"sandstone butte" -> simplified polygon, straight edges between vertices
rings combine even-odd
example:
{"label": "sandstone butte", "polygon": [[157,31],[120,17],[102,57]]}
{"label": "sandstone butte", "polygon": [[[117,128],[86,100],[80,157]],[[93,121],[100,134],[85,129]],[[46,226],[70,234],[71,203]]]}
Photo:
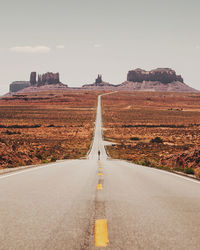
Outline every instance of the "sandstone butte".
{"label": "sandstone butte", "polygon": [[[158,68],[150,71],[146,71],[141,69],[130,70],[127,75],[127,80],[120,84],[111,84],[102,80],[102,75],[98,75],[98,76],[94,83],[90,84],[86,84],[79,88],[70,88],[72,89],[79,89],[98,90],[121,91],[146,91],[169,92],[197,92],[199,91],[185,84],[181,75],[177,75],[175,71],[169,68]],[[36,72],[31,72],[30,78],[30,82],[24,81],[13,82],[10,86],[10,92],[17,92],[25,89],[26,92],[30,91],[41,90],[63,88],[67,88],[71,89],[66,85],[61,83],[59,77],[59,73],[48,72],[42,75],[38,74],[38,80]]]}
{"label": "sandstone butte", "polygon": [[103,81],[101,75],[98,75],[96,81],[92,84],[87,84],[82,86],[82,88],[87,89],[101,90],[122,91],[146,91],[169,92],[198,92],[198,90],[190,87],[184,83],[182,76],[177,75],[175,71],[169,68],[160,68],[149,71],[147,71],[140,69],[130,70],[127,75],[127,80],[124,82],[118,85],[111,84]]}
{"label": "sandstone butte", "polygon": [[56,73],[48,72],[44,74],[38,74],[38,79],[37,77],[37,73],[35,72],[31,72],[30,77],[30,81],[17,81],[10,84],[10,92],[16,92],[21,91],[25,89],[25,91],[29,92],[42,89],[48,89],[67,88],[68,86],[60,82],[59,73]]}

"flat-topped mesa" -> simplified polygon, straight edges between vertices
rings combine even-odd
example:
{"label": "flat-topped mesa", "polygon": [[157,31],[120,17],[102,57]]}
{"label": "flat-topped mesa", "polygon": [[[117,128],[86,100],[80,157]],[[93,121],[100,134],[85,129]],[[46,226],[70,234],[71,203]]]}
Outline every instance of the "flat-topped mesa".
{"label": "flat-topped mesa", "polygon": [[141,69],[137,69],[129,71],[127,75],[127,81],[134,82],[140,82],[147,81],[156,82],[160,82],[166,84],[174,82],[179,82],[183,83],[183,79],[180,75],[176,75],[176,72],[173,70],[169,68],[158,68],[150,71],[146,71]]}
{"label": "flat-topped mesa", "polygon": [[26,81],[15,81],[16,82],[12,82],[10,85],[9,90],[11,93],[17,92],[25,88],[31,87],[30,86],[30,82]]}

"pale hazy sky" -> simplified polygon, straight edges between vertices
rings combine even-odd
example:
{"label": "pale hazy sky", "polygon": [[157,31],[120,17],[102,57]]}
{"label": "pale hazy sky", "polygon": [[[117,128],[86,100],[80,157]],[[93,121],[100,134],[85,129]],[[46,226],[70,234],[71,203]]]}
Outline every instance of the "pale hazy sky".
{"label": "pale hazy sky", "polygon": [[159,67],[170,67],[183,76],[185,83],[195,88],[200,89],[200,6],[200,0],[73,0],[0,0],[0,94],[8,93],[8,87],[11,82],[17,80],[29,80],[29,75],[32,70],[41,73],[49,71],[60,72],[61,81],[71,86],[80,86],[84,84],[93,82],[99,72],[105,81],[116,84],[125,81],[128,70],[138,68],[142,68],[148,70]]}

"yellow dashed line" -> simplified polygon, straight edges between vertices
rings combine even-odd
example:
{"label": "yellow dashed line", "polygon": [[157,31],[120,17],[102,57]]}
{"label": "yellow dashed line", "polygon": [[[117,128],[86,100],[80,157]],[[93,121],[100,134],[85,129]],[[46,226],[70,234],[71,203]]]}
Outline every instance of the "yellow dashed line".
{"label": "yellow dashed line", "polygon": [[97,186],[97,190],[102,190],[102,184],[98,184]]}
{"label": "yellow dashed line", "polygon": [[98,247],[103,247],[107,246],[107,245],[109,242],[108,236],[107,221],[106,219],[100,219],[95,221],[95,230],[94,234],[95,238],[95,246]]}

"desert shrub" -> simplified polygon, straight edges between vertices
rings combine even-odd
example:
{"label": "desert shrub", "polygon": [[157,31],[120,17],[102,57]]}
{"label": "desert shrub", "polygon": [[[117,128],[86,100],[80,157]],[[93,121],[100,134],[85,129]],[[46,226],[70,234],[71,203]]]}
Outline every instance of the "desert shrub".
{"label": "desert shrub", "polygon": [[36,154],[36,157],[41,160],[43,159],[42,155],[40,154]]}
{"label": "desert shrub", "polygon": [[175,165],[177,166],[173,167],[173,170],[180,172],[184,172],[184,171],[183,167]]}
{"label": "desert shrub", "polygon": [[139,137],[131,137],[130,140],[137,141],[141,140],[140,139]]}
{"label": "desert shrub", "polygon": [[122,125],[122,128],[131,128],[135,126],[132,125]]}
{"label": "desert shrub", "polygon": [[51,124],[46,127],[55,127],[55,125]]}
{"label": "desert shrub", "polygon": [[27,166],[28,165],[32,165],[33,163],[34,162],[30,159],[26,161]]}
{"label": "desert shrub", "polygon": [[194,175],[194,169],[190,167],[190,168],[185,169],[184,171],[186,174],[190,174]]}
{"label": "desert shrub", "polygon": [[50,162],[46,159],[47,160],[43,160],[42,163],[48,163]]}
{"label": "desert shrub", "polygon": [[38,128],[42,126],[38,124],[34,125],[12,125],[6,127],[8,128]]}
{"label": "desert shrub", "polygon": [[149,166],[151,166],[151,162],[145,159],[141,159],[141,160],[137,162],[138,165]]}
{"label": "desert shrub", "polygon": [[11,131],[8,130],[4,132],[5,134],[10,135],[21,134],[21,132]]}
{"label": "desert shrub", "polygon": [[163,141],[160,137],[156,137],[154,138],[149,142],[154,143],[163,143]]}
{"label": "desert shrub", "polygon": [[135,125],[123,125],[120,127],[125,128],[133,128],[131,127],[138,128],[186,128],[187,126],[182,125],[166,124],[154,125],[153,123],[152,125],[148,124],[137,124]]}
{"label": "desert shrub", "polygon": [[53,162],[57,161],[57,159],[54,155],[51,159],[51,162]]}

